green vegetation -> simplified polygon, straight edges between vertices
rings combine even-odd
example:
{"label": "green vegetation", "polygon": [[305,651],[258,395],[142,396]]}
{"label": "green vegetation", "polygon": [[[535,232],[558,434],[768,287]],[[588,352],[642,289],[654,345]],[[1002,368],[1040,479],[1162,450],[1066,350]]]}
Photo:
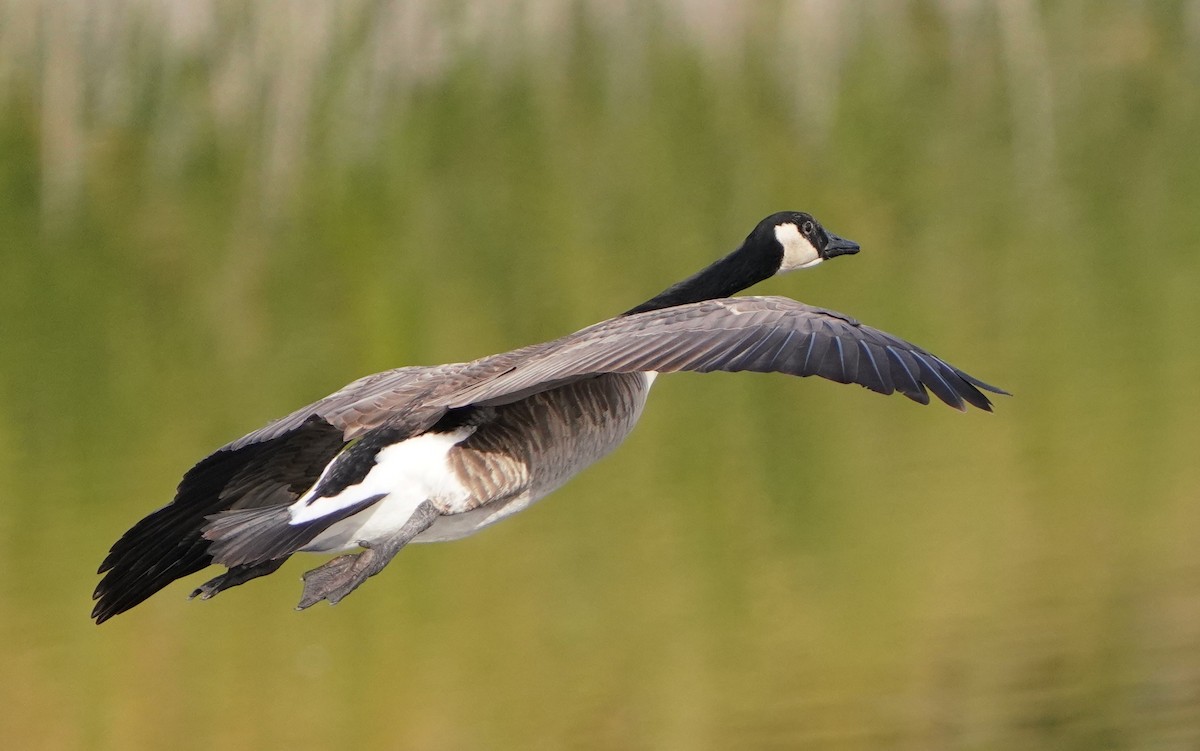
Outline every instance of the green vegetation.
{"label": "green vegetation", "polygon": [[[25,749],[163,748],[1004,749],[1194,748],[1200,741],[1200,336],[1200,13],[1196,3],[836,2],[737,4],[677,2],[641,11],[595,0],[559,12],[553,3],[350,2],[334,5],[112,2],[94,5],[24,1],[0,7],[0,666],[0,746]],[[415,547],[339,607],[292,613],[307,560],[208,603],[182,602],[193,582],[181,583],[99,629],[86,620],[95,567],[121,531],[170,497],[180,474],[211,449],[360,375],[392,366],[466,359],[559,335],[628,308],[734,246],[760,217],[783,208],[808,209],[864,252],[757,288],[836,309],[926,346],[971,373],[1015,392],[990,415],[927,407],[823,382],[744,374],[662,378],[640,427],[623,449],[531,511],[463,543]]]}

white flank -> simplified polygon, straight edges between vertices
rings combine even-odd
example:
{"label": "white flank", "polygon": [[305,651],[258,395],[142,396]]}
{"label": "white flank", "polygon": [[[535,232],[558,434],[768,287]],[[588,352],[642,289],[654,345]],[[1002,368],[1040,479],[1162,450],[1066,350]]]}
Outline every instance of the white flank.
{"label": "white flank", "polygon": [[809,240],[802,235],[795,223],[784,223],[776,226],[774,231],[777,240],[782,246],[784,250],[783,260],[778,273],[784,273],[798,269],[809,268],[822,262],[823,258]]}
{"label": "white flank", "polygon": [[314,520],[356,504],[371,496],[384,494],[388,496],[370,509],[370,519],[364,526],[360,539],[372,539],[366,532],[399,528],[412,514],[420,503],[426,500],[435,500],[440,510],[451,512],[465,507],[470,495],[456,477],[446,461],[449,450],[473,432],[475,428],[462,428],[448,433],[428,433],[381,449],[376,455],[375,464],[361,482],[344,489],[336,495],[319,498],[309,503],[310,493],[306,493],[289,508],[290,524],[296,525]]}

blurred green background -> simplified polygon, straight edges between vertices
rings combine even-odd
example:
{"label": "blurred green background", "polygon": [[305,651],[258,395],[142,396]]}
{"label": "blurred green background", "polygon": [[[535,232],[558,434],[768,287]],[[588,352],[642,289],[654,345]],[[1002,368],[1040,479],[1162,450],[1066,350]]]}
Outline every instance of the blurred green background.
{"label": "blurred green background", "polygon": [[[0,7],[0,746],[13,749],[732,749],[1198,749],[1200,722],[1200,3],[999,0],[742,2],[371,1],[294,3],[9,0]],[[759,218],[779,209],[807,209],[864,252],[757,288],[843,311],[929,348],[971,373],[1015,392],[990,415],[927,407],[825,382],[754,375],[673,376],[659,380],[642,424],[623,448],[536,508],[465,542],[413,548],[342,606],[292,612],[310,556],[208,603],[184,601],[199,574],[98,629],[87,620],[95,567],[121,531],[170,498],[181,473],[212,449],[362,374],[399,365],[464,360],[563,334],[628,308],[735,246]]]}

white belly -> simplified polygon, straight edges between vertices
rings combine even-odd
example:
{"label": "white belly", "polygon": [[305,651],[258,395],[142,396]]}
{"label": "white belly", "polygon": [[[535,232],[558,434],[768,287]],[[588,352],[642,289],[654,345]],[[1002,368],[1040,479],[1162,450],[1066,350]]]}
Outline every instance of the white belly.
{"label": "white belly", "polygon": [[450,451],[473,432],[473,427],[444,433],[427,433],[381,449],[376,456],[374,466],[359,483],[347,487],[335,495],[311,501],[307,493],[289,508],[292,524],[303,524],[362,502],[372,496],[385,495],[383,499],[361,512],[331,526],[303,549],[325,551],[354,548],[360,540],[369,542],[387,538],[398,530],[425,500],[434,500],[439,509],[452,513],[469,508],[470,494],[450,467],[447,458]]}

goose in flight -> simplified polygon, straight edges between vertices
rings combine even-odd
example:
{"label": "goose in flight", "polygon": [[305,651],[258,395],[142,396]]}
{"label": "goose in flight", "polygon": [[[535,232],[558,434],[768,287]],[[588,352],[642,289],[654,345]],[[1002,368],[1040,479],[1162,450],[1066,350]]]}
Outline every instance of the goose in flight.
{"label": "goose in flight", "polygon": [[228,569],[191,592],[204,599],[274,571],[295,552],[347,552],[306,573],[299,610],[323,600],[335,604],[380,570],[409,542],[448,541],[466,536],[530,506],[619,445],[636,425],[655,375],[679,371],[754,371],[818,377],[929,403],[929,392],[953,408],[992,409],[984,391],[1005,394],[919,347],[841,314],[781,297],[731,296],[773,275],[817,265],[830,258],[858,252],[859,245],[828,232],[807,212],[779,212],[762,220],[735,251],[625,313],[558,339],[463,363],[399,368],[365,377],[217,450],[185,473],[173,501],[139,521],[116,542],[102,564],[92,616],[98,624],[133,607],[173,581],[217,563]]}

